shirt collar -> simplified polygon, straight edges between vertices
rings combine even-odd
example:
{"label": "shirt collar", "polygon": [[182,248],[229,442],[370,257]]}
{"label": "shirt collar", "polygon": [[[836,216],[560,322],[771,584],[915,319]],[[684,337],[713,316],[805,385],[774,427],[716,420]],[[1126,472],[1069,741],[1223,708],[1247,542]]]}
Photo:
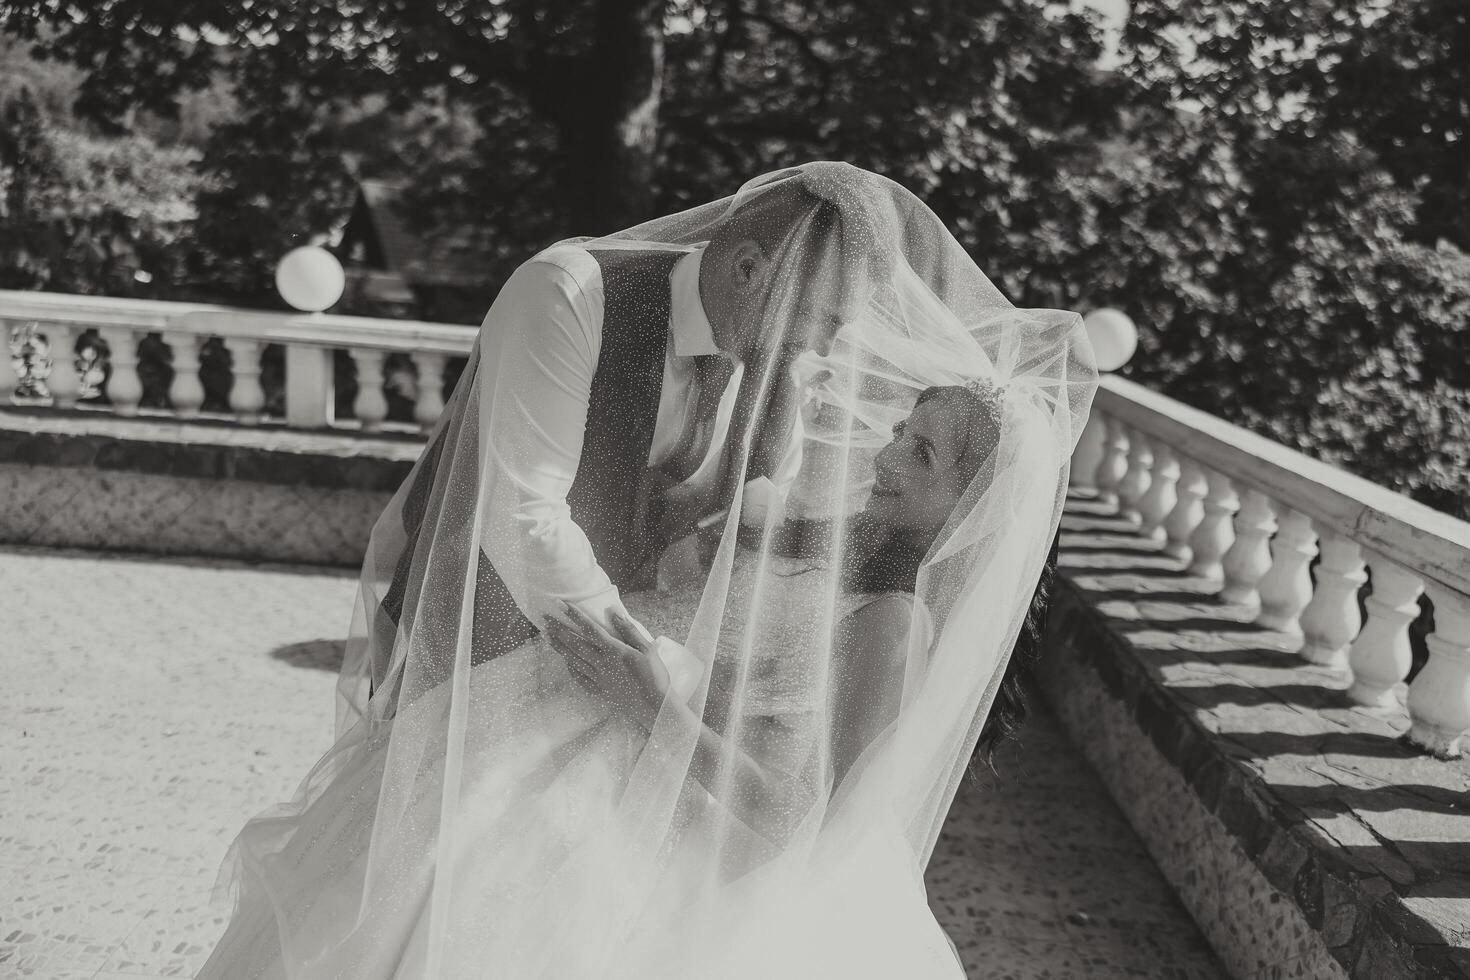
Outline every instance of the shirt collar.
{"label": "shirt collar", "polygon": [[683,357],[721,353],[713,340],[712,328],[699,294],[699,282],[702,257],[707,243],[700,243],[683,256],[675,265],[671,273],[671,330],[675,355]]}

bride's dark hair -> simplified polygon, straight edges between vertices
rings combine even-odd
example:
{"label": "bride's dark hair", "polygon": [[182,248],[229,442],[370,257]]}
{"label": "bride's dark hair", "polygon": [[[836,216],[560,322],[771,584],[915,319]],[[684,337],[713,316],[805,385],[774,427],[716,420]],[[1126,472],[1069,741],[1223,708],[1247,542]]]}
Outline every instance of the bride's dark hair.
{"label": "bride's dark hair", "polygon": [[[1017,735],[1028,715],[1027,683],[1040,655],[1057,559],[1057,542],[1055,538],[977,744],[974,757],[993,770],[994,751],[1002,742]],[[898,531],[860,512],[849,521],[843,587],[852,592],[914,592],[919,567],[933,542],[934,534],[920,535]],[[997,398],[968,388],[935,388],[920,393],[916,406],[946,390],[964,392],[974,403],[974,415],[987,424],[971,428],[970,444],[960,462],[976,473],[995,440],[976,439],[975,432],[989,430],[998,434]]]}

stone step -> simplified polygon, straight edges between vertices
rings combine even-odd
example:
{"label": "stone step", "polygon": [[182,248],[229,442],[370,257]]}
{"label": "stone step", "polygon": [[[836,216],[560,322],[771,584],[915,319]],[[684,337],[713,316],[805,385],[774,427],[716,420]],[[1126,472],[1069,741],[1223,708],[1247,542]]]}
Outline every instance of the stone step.
{"label": "stone step", "polygon": [[958,948],[971,979],[1062,980],[1171,977],[1180,980],[1224,980],[1227,976],[1201,933],[1083,755],[1067,738],[1054,714],[1039,696],[1032,696],[1030,713],[1016,740],[998,747],[993,771],[976,766],[963,783],[939,839],[926,876],[931,906]]}
{"label": "stone step", "polygon": [[1228,969],[1237,978],[1296,977],[1384,980],[1470,977],[1470,760],[1442,761],[1423,756],[1398,740],[1409,724],[1405,711],[1360,708],[1345,700],[1346,678],[1296,656],[1300,640],[1252,624],[1252,611],[1216,600],[1217,584],[1194,577],[1107,509],[1079,496],[1069,501],[1061,536],[1061,573],[1039,677],[1048,699]]}

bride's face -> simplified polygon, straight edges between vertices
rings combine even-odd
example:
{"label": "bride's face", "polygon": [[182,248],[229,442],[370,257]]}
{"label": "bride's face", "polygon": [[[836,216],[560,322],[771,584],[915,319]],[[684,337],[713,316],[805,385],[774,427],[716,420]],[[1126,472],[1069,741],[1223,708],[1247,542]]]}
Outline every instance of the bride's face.
{"label": "bride's face", "polygon": [[875,457],[875,480],[865,510],[868,516],[897,529],[928,534],[937,533],[947,520],[973,474],[964,466],[973,407],[964,393],[945,388],[918,404],[908,418],[894,426],[892,440]]}

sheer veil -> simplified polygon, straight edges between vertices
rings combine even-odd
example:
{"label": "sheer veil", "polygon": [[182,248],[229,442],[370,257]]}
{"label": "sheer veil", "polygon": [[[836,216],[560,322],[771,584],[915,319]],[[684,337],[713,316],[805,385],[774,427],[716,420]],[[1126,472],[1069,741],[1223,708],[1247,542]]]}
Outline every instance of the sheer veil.
{"label": "sheer veil", "polygon": [[[500,518],[511,492],[495,461],[518,444],[515,379],[475,350],[424,455],[373,531],[339,690],[339,741],[289,806],[248,826],[237,847],[243,886],[269,896],[290,977],[397,975],[371,969],[368,948],[413,949],[427,976],[594,977],[803,975],[798,947],[860,942],[882,892],[903,881],[922,907],[922,875],[1003,673],[1060,519],[1071,453],[1097,385],[1091,351],[1076,313],[1013,308],[926,206],[896,182],[844,164],[815,163],[756,177],[730,197],[608,236],[557,245],[603,253],[687,252],[747,238],[758,242],[776,273],[741,313],[747,345],[718,495],[705,507],[719,542],[685,622],[667,628],[696,666],[686,701],[671,697],[647,734],[573,689],[535,626],[559,605],[540,580],[544,542]],[[874,478],[873,458],[927,387],[968,384],[995,396],[999,434],[920,566],[894,690],[868,704],[835,703],[849,518],[861,509]],[[328,835],[355,842],[310,887],[347,912],[328,919],[291,895],[302,860],[292,839],[309,810],[331,806]],[[856,718],[880,733],[839,773],[833,751]],[[745,487],[800,453],[794,479],[767,484],[759,502]],[[719,737],[711,763],[690,714]],[[792,574],[792,529],[801,530],[800,574]],[[786,699],[773,708],[773,671]]]}

